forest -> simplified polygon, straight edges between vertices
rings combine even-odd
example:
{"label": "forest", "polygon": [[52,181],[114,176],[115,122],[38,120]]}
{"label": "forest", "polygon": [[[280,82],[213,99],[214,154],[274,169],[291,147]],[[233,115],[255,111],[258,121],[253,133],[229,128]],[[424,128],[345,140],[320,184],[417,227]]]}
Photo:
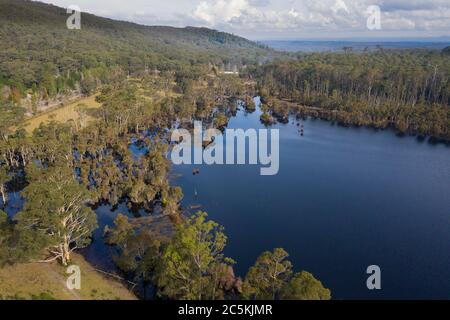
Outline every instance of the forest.
{"label": "forest", "polygon": [[177,77],[195,79],[202,71],[202,66],[212,64],[222,68],[242,67],[248,64],[267,60],[273,52],[266,47],[233,35],[204,28],[196,28],[148,27],[126,22],[116,21],[83,13],[83,27],[79,30],[68,30],[66,26],[67,13],[65,9],[43,3],[20,0],[0,0],[0,39],[2,39],[2,49],[0,53],[0,86],[3,95],[17,104],[26,105],[29,112],[44,104],[49,98],[74,92],[82,94],[90,94],[102,84],[112,83],[116,81],[118,65],[126,75],[144,73],[149,71],[162,72],[175,72]]}
{"label": "forest", "polygon": [[[145,223],[139,224],[124,215],[118,215],[112,226],[104,230],[104,241],[114,250],[113,261],[124,277],[140,284],[138,294],[145,298],[148,286],[155,288],[153,298],[170,299],[331,299],[331,291],[307,271],[295,271],[286,251],[280,248],[262,253],[243,279],[234,275],[233,266],[236,262],[223,254],[228,239],[222,227],[200,212],[187,215],[181,206],[184,191],[170,183],[170,164],[166,156],[170,146],[169,133],[175,122],[190,129],[195,118],[217,127],[225,127],[241,102],[249,113],[256,109],[251,97],[260,95],[263,103],[261,121],[268,125],[285,121],[292,112],[299,117],[317,117],[347,125],[391,127],[402,133],[410,133],[450,141],[450,50],[378,50],[374,52],[293,54],[281,53],[239,37],[202,28],[147,27],[83,14],[83,28],[74,32],[64,28],[66,16],[64,9],[36,2],[0,0],[0,89],[0,264],[4,266],[36,261],[70,264],[72,253],[90,245],[92,236],[98,225],[95,208],[102,204],[125,204],[133,213],[140,210],[169,218],[173,226],[172,234],[152,234]],[[40,126],[29,135],[23,128],[24,120],[41,111],[50,100],[75,93],[81,96],[96,94],[101,107],[95,115],[95,121],[88,124],[51,122]],[[19,192],[25,203],[16,215],[5,213],[10,192]],[[138,157],[129,149],[133,143],[146,151]],[[237,70],[240,75],[225,75],[223,70]]]}
{"label": "forest", "polygon": [[[103,87],[97,99],[102,103],[98,121],[85,127],[54,122],[43,124],[29,136],[19,129],[14,132],[4,131],[1,146],[2,172],[0,183],[2,190],[19,189],[25,201],[22,209],[12,218],[2,211],[1,238],[2,249],[0,260],[3,265],[33,261],[50,262],[55,261],[68,266],[72,252],[89,245],[91,235],[98,226],[93,208],[100,203],[126,203],[130,210],[144,209],[168,217],[174,226],[173,235],[151,234],[147,225],[137,225],[126,216],[118,215],[113,226],[104,230],[104,241],[115,249],[113,260],[126,277],[142,284],[141,290],[152,284],[157,290],[156,297],[175,299],[217,299],[232,298],[255,299],[330,299],[331,293],[311,274],[304,271],[295,274],[286,252],[282,249],[262,253],[243,281],[234,275],[232,266],[235,262],[222,254],[227,238],[222,227],[207,218],[207,214],[201,211],[189,216],[184,215],[179,204],[183,196],[181,188],[169,185],[169,162],[165,155],[169,146],[167,129],[176,117],[188,120],[198,116],[213,122],[217,116],[232,112],[229,108],[215,112],[213,97],[230,93],[227,106],[247,92],[240,80],[226,77],[216,79],[205,88],[189,86],[183,98],[184,108],[172,108],[181,98],[173,97],[156,103],[146,98],[154,76],[148,76],[138,85],[127,80]],[[133,139],[143,145],[148,152],[136,159],[129,147]],[[3,205],[8,203],[7,193],[3,191]],[[9,129],[16,118],[12,117]]]}
{"label": "forest", "polygon": [[386,50],[380,49],[374,52],[354,53],[327,53],[299,54],[295,60],[269,63],[260,68],[255,68],[253,73],[258,81],[260,94],[276,118],[283,120],[292,108],[300,116],[314,116],[346,125],[369,126],[380,128],[392,127],[401,133],[411,133],[446,141],[450,141],[450,57],[447,50]]}

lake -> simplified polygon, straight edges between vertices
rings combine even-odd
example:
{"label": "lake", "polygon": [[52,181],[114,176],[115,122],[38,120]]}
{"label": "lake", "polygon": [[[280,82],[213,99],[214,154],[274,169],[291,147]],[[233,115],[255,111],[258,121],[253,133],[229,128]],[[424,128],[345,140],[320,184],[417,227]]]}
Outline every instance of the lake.
{"label": "lake", "polygon": [[[259,254],[280,246],[288,251],[296,271],[308,270],[330,288],[334,299],[384,298],[389,299],[450,298],[450,147],[443,144],[431,144],[413,137],[399,137],[392,130],[378,131],[368,128],[347,128],[324,121],[309,119],[301,122],[304,126],[304,136],[300,136],[296,118],[291,117],[288,124],[278,124],[272,127],[280,129],[280,161],[279,174],[272,176],[261,176],[259,165],[185,165],[173,166],[173,171],[178,176],[173,182],[182,187],[185,196],[182,203],[184,207],[201,204],[201,210],[208,212],[210,218],[224,226],[229,241],[224,253],[237,261],[235,268],[237,275],[244,276]],[[133,216],[122,202],[114,212],[108,204],[96,208],[99,224],[93,243],[81,251],[92,264],[104,270],[113,271],[115,266],[110,259],[112,250],[102,242],[104,225],[111,225],[118,212]],[[265,128],[260,122],[259,99],[255,99],[257,111],[250,114],[241,109],[230,121],[228,129]],[[381,290],[369,291],[366,286],[366,270],[369,265],[378,265],[381,269]],[[18,191],[10,194],[10,201],[5,210],[12,216],[21,209],[23,202]],[[146,151],[132,145],[131,150],[138,155]],[[200,168],[200,174],[193,176],[193,168]]]}
{"label": "lake", "polygon": [[[272,127],[280,129],[280,170],[276,176],[260,176],[258,165],[174,165],[174,171],[181,175],[174,181],[184,189],[183,206],[202,204],[201,210],[208,212],[210,218],[223,225],[229,238],[225,254],[237,261],[235,272],[242,277],[263,251],[281,247],[287,250],[296,270],[310,271],[331,290],[334,299],[390,298],[450,298],[450,147],[442,144],[433,145],[413,137],[399,137],[392,130],[378,131],[368,128],[347,128],[319,120],[300,121],[304,126],[304,136],[300,136],[296,120],[293,116],[287,124],[278,124]],[[260,122],[259,100],[256,99],[258,110],[250,115],[241,109],[230,121],[228,128],[265,128]],[[381,269],[381,290],[369,291],[366,286],[366,270],[369,265],[378,265]],[[200,168],[200,174],[192,175],[193,168]]]}

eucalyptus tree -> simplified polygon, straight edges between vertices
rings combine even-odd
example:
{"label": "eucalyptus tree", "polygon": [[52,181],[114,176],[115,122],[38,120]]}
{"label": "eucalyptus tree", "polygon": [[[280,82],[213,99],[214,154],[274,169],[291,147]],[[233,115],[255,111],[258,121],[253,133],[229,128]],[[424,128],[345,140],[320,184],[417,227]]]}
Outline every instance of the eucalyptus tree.
{"label": "eucalyptus tree", "polygon": [[285,285],[281,293],[280,298],[284,300],[331,300],[331,294],[330,290],[324,287],[321,282],[314,277],[310,272],[303,271],[293,275],[289,282]]}
{"label": "eucalyptus tree", "polygon": [[173,299],[186,299],[191,300],[214,299],[223,298],[224,294],[220,286],[220,280],[223,276],[223,269],[221,266],[228,266],[235,262],[224,256],[223,251],[226,245],[227,237],[223,232],[223,228],[216,223],[207,219],[207,214],[203,212],[198,212],[179,225],[176,232],[169,243],[164,249],[158,269],[156,280],[159,290],[159,294]]}
{"label": "eucalyptus tree", "polygon": [[26,168],[30,183],[23,191],[25,202],[24,209],[15,216],[18,230],[29,237],[31,242],[38,238],[42,246],[42,254],[46,256],[42,261],[48,262],[58,260],[65,266],[70,262],[70,254],[75,250],[87,246],[90,242],[90,237],[97,226],[96,215],[88,205],[91,200],[91,196],[83,186],[79,184],[76,180],[72,169],[64,166],[39,167],[33,164]]}
{"label": "eucalyptus tree", "polygon": [[6,166],[0,164],[0,194],[3,204],[3,206],[5,206],[8,200],[8,196],[6,190],[6,183],[8,182],[9,178],[8,170]]}
{"label": "eucalyptus tree", "polygon": [[293,274],[292,266],[291,262],[287,259],[289,255],[284,249],[277,248],[270,252],[268,251],[261,254],[257,259],[255,265],[250,268],[243,283],[242,296],[247,299],[268,300],[280,299],[287,300],[329,300],[331,296],[330,290],[323,287],[322,283],[311,274],[305,271]]}
{"label": "eucalyptus tree", "polygon": [[139,228],[131,223],[127,216],[120,214],[115,219],[113,228],[105,227],[105,242],[109,245],[114,246],[115,250],[113,255],[113,259],[118,268],[130,276],[136,281],[142,280],[145,288],[148,283],[154,279],[156,267],[158,265],[161,253],[161,246],[160,241],[155,239],[146,227]]}
{"label": "eucalyptus tree", "polygon": [[289,255],[284,249],[276,248],[272,252],[266,251],[259,256],[254,266],[249,269],[243,284],[243,295],[245,298],[263,300],[268,299],[270,300],[279,298],[282,289],[292,274],[292,264],[287,259]]}
{"label": "eucalyptus tree", "polygon": [[40,126],[33,131],[32,139],[28,142],[29,148],[32,151],[27,154],[21,153],[21,158],[25,159],[23,165],[24,167],[33,160],[38,162],[42,165],[52,165],[56,163],[63,163],[68,166],[73,166],[73,128],[68,124],[62,124],[52,120],[49,124],[40,124]]}
{"label": "eucalyptus tree", "polygon": [[[252,73],[258,81],[258,87],[263,102],[270,106],[276,118],[285,118],[290,107],[279,102],[285,100],[309,107],[309,115],[339,122],[344,124],[367,125],[383,128],[393,126],[402,132],[411,132],[450,140],[450,133],[448,124],[450,97],[450,86],[449,79],[450,61],[446,55],[436,50],[429,51],[413,50],[390,50],[389,52],[353,53],[346,54],[332,53],[299,54],[297,59],[275,61],[255,69]],[[267,101],[272,99],[273,103]]]}
{"label": "eucalyptus tree", "polygon": [[181,188],[179,187],[169,187],[168,190],[163,190],[162,194],[162,198],[163,210],[165,214],[176,217],[180,212],[180,202],[183,198],[183,193]]}
{"label": "eucalyptus tree", "polygon": [[7,140],[10,135],[14,133],[14,130],[23,119],[25,111],[23,108],[16,106],[10,102],[2,102],[2,97],[0,97],[0,113],[1,117],[0,126],[0,138],[3,140]]}

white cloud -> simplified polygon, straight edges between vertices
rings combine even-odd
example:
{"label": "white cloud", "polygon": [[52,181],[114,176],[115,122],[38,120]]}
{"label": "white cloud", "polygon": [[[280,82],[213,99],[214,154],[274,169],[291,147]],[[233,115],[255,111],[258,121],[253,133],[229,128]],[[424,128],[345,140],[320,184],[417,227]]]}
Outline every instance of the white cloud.
{"label": "white cloud", "polygon": [[[194,17],[207,23],[213,25],[217,23],[231,23],[234,18],[238,18],[245,14],[247,10],[251,10],[252,8],[247,0],[232,0],[228,1],[224,0],[217,0],[212,2],[210,1],[202,1],[197,7],[194,12]],[[258,11],[255,8],[254,11]]]}
{"label": "white cloud", "polygon": [[[429,34],[450,36],[450,0],[164,0],[129,0],[125,3],[121,0],[43,0],[58,5],[65,6],[75,3],[85,10],[97,14],[120,19],[129,20],[147,25],[164,24],[179,26],[205,26],[239,34],[253,38],[266,38],[271,36],[296,38],[307,37],[331,37],[345,34],[350,36],[354,34],[367,35],[383,35],[395,34],[403,36],[403,31],[407,31],[418,35],[425,31]],[[366,25],[366,10],[371,5],[377,5],[381,7],[382,31],[368,31]]]}
{"label": "white cloud", "polygon": [[253,5],[251,0],[202,0],[193,11],[191,17],[206,26],[220,28],[230,31],[253,32],[277,31],[281,33],[286,32],[319,32],[368,32],[366,25],[367,9],[370,5],[378,5],[381,9],[382,28],[386,31],[419,30],[433,30],[450,33],[450,1],[437,0],[433,1],[417,0],[393,0],[392,2],[385,0],[324,0],[320,1],[312,0],[282,1],[285,5],[276,7],[272,5],[259,6]]}
{"label": "white cloud", "polygon": [[349,12],[349,10],[346,4],[343,0],[336,0],[331,9],[335,14],[339,12],[340,11],[342,11],[348,14]]}

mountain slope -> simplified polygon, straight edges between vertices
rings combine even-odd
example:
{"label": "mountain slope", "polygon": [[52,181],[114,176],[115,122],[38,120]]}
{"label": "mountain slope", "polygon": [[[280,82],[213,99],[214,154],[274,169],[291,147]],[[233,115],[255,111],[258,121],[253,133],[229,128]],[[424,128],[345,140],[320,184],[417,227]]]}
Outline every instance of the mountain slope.
{"label": "mountain slope", "polygon": [[208,63],[230,63],[246,64],[270,53],[268,49],[246,39],[229,34],[203,28],[180,28],[138,25],[133,23],[112,20],[85,13],[81,13],[81,30],[68,30],[65,23],[69,16],[64,9],[51,5],[32,1],[18,0],[0,0],[0,36],[1,40],[0,63],[0,82],[10,81],[19,86],[29,87],[42,81],[48,71],[56,75],[69,71],[95,67],[99,65],[111,66],[118,64],[131,73],[148,68],[157,68],[163,70],[171,70],[186,66]]}

